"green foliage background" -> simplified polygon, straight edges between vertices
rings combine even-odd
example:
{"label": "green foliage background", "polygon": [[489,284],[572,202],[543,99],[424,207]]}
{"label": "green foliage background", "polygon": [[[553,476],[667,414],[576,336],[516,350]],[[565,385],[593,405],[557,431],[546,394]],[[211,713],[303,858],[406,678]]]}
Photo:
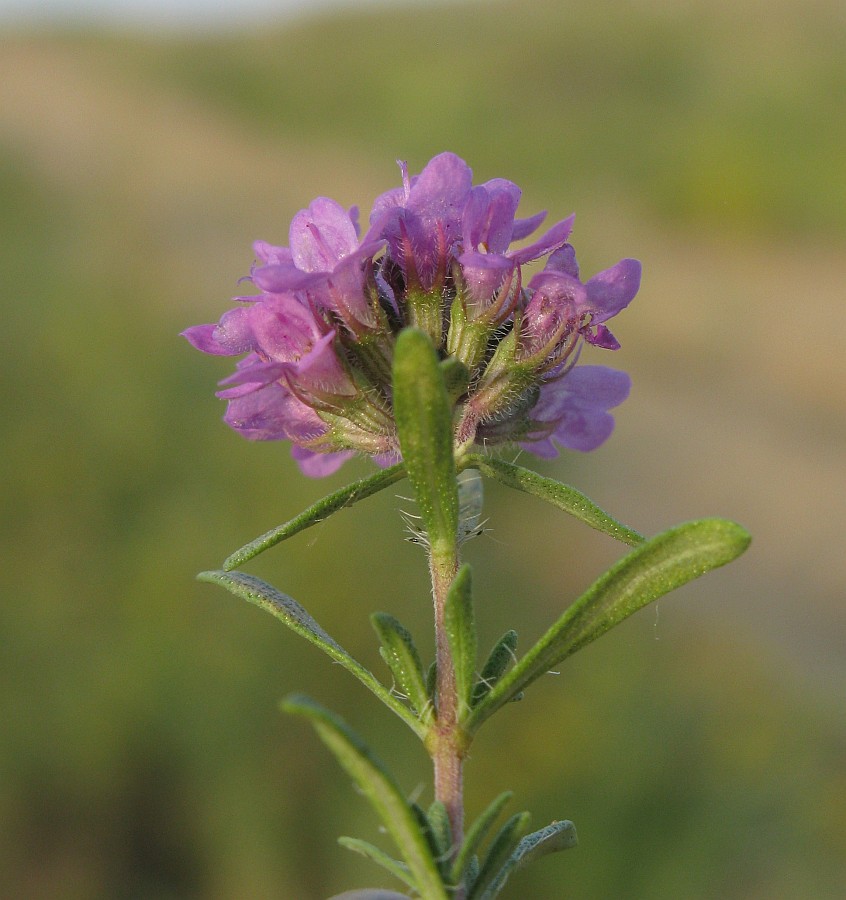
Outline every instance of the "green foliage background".
{"label": "green foliage background", "polygon": [[[0,42],[0,269],[3,286],[3,601],[0,607],[0,895],[30,898],[315,898],[380,880],[378,872],[334,844],[339,832],[380,840],[371,814],[304,723],[277,714],[277,700],[296,688],[341,711],[425,801],[429,772],[419,747],[352,680],[267,617],[192,577],[368,466],[359,461],[323,484],[299,477],[283,446],[246,444],[222,426],[213,388],[230,363],[200,357],[175,335],[189,324],[216,320],[248,270],[255,237],[285,244],[290,216],[320,193],[363,206],[398,180],[397,156],[417,170],[436,152],[451,148],[473,164],[478,179],[505,176],[524,186],[524,211],[578,212],[574,240],[586,275],[631,254],[644,261],[644,288],[614,329],[624,344],[613,363],[631,371],[636,386],[609,445],[587,458],[566,455],[543,470],[572,482],[633,527],[650,534],[683,519],[722,514],[748,526],[756,541],[743,559],[642,614],[576,657],[485,728],[467,768],[470,814],[508,786],[539,827],[557,817],[576,821],[582,845],[514,878],[505,896],[549,898],[836,898],[846,882],[845,558],[840,545],[844,511],[846,145],[846,21],[836,1],[606,3],[446,4],[402,12],[370,9],[219,37],[196,38],[75,31],[5,34]],[[403,538],[396,497],[388,491],[267,553],[250,568],[296,598],[357,657],[383,672],[366,614],[380,608],[401,618],[430,654],[428,591],[423,555]],[[491,532],[470,545],[483,645],[515,626],[527,643],[623,549],[527,498],[491,487],[487,504]]]}

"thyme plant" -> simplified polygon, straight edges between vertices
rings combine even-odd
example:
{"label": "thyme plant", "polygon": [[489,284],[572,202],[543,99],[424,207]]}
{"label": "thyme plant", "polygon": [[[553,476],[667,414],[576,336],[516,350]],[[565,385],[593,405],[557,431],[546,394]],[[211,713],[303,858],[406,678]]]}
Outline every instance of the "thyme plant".
{"label": "thyme plant", "polygon": [[[415,178],[401,162],[402,185],[376,198],[363,236],[356,211],[319,197],[292,219],[288,247],[256,242],[257,262],[247,279],[258,291],[240,298],[218,323],[188,328],[183,335],[201,352],[242,357],[218,394],[228,401],[225,422],[250,440],[288,440],[301,471],[314,478],[333,473],[355,453],[371,456],[377,471],[328,495],[303,512],[234,552],[219,569],[198,575],[265,609],[353,674],[416,734],[433,763],[434,800],[426,809],[407,798],[387,768],[339,716],[300,694],[285,699],[283,710],[307,719],[371,803],[393,841],[393,854],[355,837],[339,840],[385,869],[411,893],[352,892],[350,898],[419,896],[428,900],[492,900],[516,868],[576,843],[575,827],[565,819],[528,834],[529,813],[519,812],[497,827],[511,794],[501,793],[469,823],[464,822],[463,766],[474,737],[485,722],[545,673],[649,602],[742,554],[751,539],[742,527],[718,518],[685,523],[648,539],[611,517],[576,489],[501,458],[497,451],[517,447],[549,459],[563,449],[588,452],[601,445],[613,431],[612,409],[626,399],[631,384],[626,372],[578,362],[585,344],[610,352],[620,346],[606,323],[629,305],[640,287],[640,263],[628,258],[583,282],[569,238],[574,217],[559,221],[534,242],[511,248],[537,231],[546,214],[516,218],[521,190],[503,178],[473,186],[470,167],[453,153],[434,157]],[[409,480],[419,515],[412,522],[414,537],[427,551],[434,615],[435,659],[424,666],[410,632],[392,615],[377,611],[371,618],[389,674],[390,688],[348,653],[295,600],[239,568],[256,554],[403,479]],[[533,647],[518,655],[516,631],[510,630],[482,657],[477,646],[471,568],[461,560],[462,544],[480,530],[483,477],[532,495],[627,545],[628,553],[569,606]],[[544,268],[524,283],[523,265],[543,258]]]}

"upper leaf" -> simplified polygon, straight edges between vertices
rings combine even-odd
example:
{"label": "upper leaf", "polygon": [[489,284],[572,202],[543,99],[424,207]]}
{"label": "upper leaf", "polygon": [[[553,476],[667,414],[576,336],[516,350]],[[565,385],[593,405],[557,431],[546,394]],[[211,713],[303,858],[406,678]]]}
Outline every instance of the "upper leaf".
{"label": "upper leaf", "polygon": [[516,465],[497,459],[475,454],[464,458],[463,464],[475,466],[483,473],[509,487],[525,492],[548,502],[594,528],[631,546],[636,546],[646,540],[643,536],[614,519],[575,488]]}
{"label": "upper leaf", "polygon": [[400,463],[380,471],[344,487],[326,496],[291,520],[269,531],[250,542],[229,556],[223,563],[223,570],[229,571],[240,566],[265,550],[327,518],[332,514],[378,492],[399,480],[405,475],[404,466]]}
{"label": "upper leaf", "polygon": [[597,580],[561,617],[477,705],[465,724],[470,734],[498,708],[566,657],[594,640],[645,605],[713,569],[728,563],[745,551],[751,539],[747,531],[737,524],[721,519],[705,519],[684,524],[664,532],[637,547]]}
{"label": "upper leaf", "polygon": [[398,336],[394,357],[393,377],[394,411],[405,468],[414,489],[415,497],[432,548],[455,546],[458,526],[458,504],[454,456],[451,408],[442,372],[430,339],[420,330],[407,328]]}

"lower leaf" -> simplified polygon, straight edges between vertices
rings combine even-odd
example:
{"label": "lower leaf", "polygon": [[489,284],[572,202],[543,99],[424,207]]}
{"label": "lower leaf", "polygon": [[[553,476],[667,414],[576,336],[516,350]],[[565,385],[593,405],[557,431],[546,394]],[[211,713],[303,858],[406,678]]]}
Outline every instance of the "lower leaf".
{"label": "lower leaf", "polygon": [[309,719],[321,738],[369,801],[396,844],[408,868],[409,884],[428,900],[447,900],[447,895],[435,860],[413,812],[398,786],[385,767],[341,718],[308,698],[300,695],[287,698],[282,705],[284,711]]}

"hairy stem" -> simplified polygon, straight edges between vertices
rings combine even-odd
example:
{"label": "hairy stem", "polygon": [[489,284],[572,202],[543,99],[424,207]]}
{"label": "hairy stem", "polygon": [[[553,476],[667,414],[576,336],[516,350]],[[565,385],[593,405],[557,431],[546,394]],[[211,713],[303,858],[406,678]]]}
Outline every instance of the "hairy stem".
{"label": "hairy stem", "polygon": [[466,742],[458,721],[458,699],[454,666],[445,625],[445,608],[447,594],[458,569],[459,562],[457,547],[441,548],[433,547],[430,552],[430,570],[432,581],[434,608],[437,675],[436,689],[437,716],[427,743],[434,766],[434,781],[435,799],[443,803],[450,821],[454,849],[460,847],[463,840],[463,757],[466,750]]}

